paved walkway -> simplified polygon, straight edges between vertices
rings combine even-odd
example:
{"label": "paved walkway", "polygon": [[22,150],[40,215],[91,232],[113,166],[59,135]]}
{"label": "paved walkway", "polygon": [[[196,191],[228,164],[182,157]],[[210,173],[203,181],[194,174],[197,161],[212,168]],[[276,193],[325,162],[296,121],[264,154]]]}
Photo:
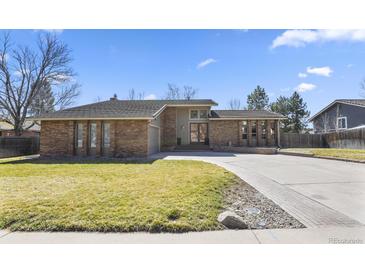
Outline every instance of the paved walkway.
{"label": "paved walkway", "polygon": [[333,226],[342,227],[357,227],[365,224],[365,164],[330,160],[280,155],[239,154],[208,152],[187,152],[185,153],[160,153],[153,156],[154,158],[170,160],[175,159],[188,159],[201,160],[219,165],[234,173],[279,205],[309,228],[329,227]]}
{"label": "paved walkway", "polygon": [[147,233],[143,232],[133,233],[98,233],[76,232],[12,232],[0,230],[0,245],[3,244],[253,244],[304,243],[321,243],[325,244],[352,243],[360,244],[365,242],[365,227],[347,228],[336,228],[304,229],[283,229],[261,230],[231,230],[202,232],[176,233]]}

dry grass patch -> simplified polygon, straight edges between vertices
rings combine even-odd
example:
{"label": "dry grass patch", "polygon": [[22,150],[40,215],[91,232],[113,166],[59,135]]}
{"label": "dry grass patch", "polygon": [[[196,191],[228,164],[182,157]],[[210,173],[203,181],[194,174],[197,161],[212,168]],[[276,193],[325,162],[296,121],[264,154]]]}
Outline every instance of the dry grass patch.
{"label": "dry grass patch", "polygon": [[0,163],[0,229],[4,229],[28,231],[167,231],[174,232],[212,230],[221,228],[216,219],[223,206],[223,193],[225,189],[235,183],[237,179],[233,174],[220,167],[207,163],[195,161],[166,161],[160,160],[152,162],[89,161],[68,163],[54,161],[33,160],[16,163]]}
{"label": "dry grass patch", "polygon": [[345,159],[365,161],[365,150],[346,149],[324,148],[290,148],[286,149],[281,149],[281,151],[286,152],[292,152],[297,153],[308,154],[319,157],[329,157]]}

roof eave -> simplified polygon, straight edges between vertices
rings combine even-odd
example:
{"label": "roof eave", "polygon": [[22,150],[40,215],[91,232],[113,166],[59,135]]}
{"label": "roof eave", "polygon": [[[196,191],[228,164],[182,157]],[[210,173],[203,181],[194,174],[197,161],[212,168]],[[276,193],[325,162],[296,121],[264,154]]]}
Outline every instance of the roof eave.
{"label": "roof eave", "polygon": [[155,117],[63,117],[65,118],[59,117],[35,117],[31,118],[27,118],[26,120],[35,121],[60,121],[64,120],[66,121],[85,120],[150,120],[154,118]]}
{"label": "roof eave", "polygon": [[220,117],[218,118],[208,118],[208,120],[284,120],[288,118],[284,117],[248,117]]}

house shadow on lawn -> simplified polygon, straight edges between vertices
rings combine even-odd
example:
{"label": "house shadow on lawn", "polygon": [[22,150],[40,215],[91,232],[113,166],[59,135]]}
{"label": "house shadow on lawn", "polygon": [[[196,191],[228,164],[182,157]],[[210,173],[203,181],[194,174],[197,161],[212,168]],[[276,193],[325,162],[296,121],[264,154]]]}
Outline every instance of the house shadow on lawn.
{"label": "house shadow on lawn", "polygon": [[142,158],[118,158],[96,157],[77,157],[73,156],[63,157],[44,157],[37,155],[39,156],[34,156],[30,157],[26,156],[16,159],[2,162],[0,162],[0,166],[2,164],[119,164],[117,163],[124,164],[151,164],[158,159]]}

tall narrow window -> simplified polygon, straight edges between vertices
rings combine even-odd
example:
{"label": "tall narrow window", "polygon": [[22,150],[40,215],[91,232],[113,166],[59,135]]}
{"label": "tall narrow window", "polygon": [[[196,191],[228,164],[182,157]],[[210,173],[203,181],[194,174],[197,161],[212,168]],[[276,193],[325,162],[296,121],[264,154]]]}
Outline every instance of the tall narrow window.
{"label": "tall narrow window", "polygon": [[261,137],[262,139],[266,139],[266,121],[261,121]]}
{"label": "tall narrow window", "polygon": [[103,147],[106,148],[110,147],[110,124],[108,123],[103,123]]}
{"label": "tall narrow window", "polygon": [[275,121],[271,121],[270,126],[270,134],[273,140],[274,138],[275,140],[275,136],[276,130],[275,130],[276,128],[276,124],[275,126],[276,122]]}
{"label": "tall narrow window", "polygon": [[246,140],[247,139],[248,129],[248,125],[247,121],[242,121],[242,139]]}
{"label": "tall narrow window", "polygon": [[83,124],[79,123],[78,123],[76,127],[77,127],[76,130],[76,142],[77,148],[82,148],[83,144]]}
{"label": "tall narrow window", "polygon": [[252,121],[252,138],[256,138],[257,134],[257,122],[256,121]]}
{"label": "tall narrow window", "polygon": [[96,123],[92,123],[91,122],[89,131],[90,141],[90,148],[96,148]]}

